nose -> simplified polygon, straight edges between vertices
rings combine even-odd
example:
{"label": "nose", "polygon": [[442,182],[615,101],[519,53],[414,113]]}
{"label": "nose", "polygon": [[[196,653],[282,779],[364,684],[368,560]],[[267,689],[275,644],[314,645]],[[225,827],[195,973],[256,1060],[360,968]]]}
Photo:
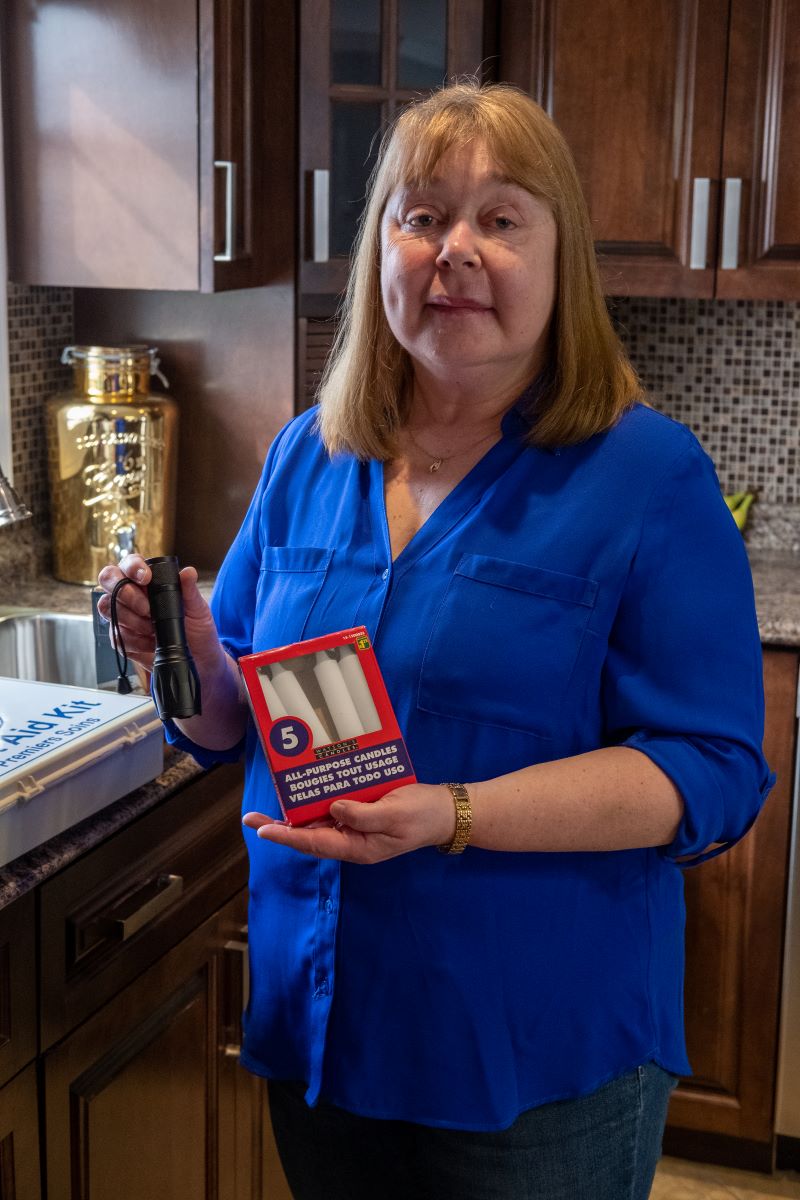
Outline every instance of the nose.
{"label": "nose", "polygon": [[481,265],[481,258],[477,235],[467,221],[462,220],[449,225],[445,231],[442,243],[436,259],[437,267],[449,267],[453,269],[478,269]]}

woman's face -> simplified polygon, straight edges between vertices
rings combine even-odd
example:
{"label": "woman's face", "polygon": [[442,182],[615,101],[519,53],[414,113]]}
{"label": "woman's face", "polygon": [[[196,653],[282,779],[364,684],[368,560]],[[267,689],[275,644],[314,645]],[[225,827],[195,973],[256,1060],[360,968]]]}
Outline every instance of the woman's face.
{"label": "woman's face", "polygon": [[381,283],[384,308],[392,332],[416,365],[443,379],[461,377],[466,368],[481,368],[485,380],[523,388],[544,365],[549,325],[555,302],[557,236],[554,218],[547,204],[505,178],[481,141],[443,154],[430,183],[422,187],[400,186],[388,199],[381,225]]}

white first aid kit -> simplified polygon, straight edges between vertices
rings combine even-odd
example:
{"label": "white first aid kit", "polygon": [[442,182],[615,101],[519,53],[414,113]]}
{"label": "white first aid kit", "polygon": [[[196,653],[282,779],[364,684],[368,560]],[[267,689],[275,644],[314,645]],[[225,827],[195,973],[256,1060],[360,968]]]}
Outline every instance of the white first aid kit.
{"label": "white first aid kit", "polygon": [[0,678],[0,867],[158,776],[163,769],[163,730],[150,696],[123,695],[90,688]]}

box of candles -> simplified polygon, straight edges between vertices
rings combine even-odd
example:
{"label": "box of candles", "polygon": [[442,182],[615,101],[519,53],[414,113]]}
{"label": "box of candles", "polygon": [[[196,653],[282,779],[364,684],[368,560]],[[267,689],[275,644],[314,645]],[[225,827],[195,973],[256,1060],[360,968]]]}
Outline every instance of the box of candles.
{"label": "box of candles", "polygon": [[286,820],[295,825],[305,824],[326,814],[333,800],[343,797],[372,802],[396,787],[415,782],[414,772],[366,628],[359,627],[239,658],[239,665],[250,705]]}

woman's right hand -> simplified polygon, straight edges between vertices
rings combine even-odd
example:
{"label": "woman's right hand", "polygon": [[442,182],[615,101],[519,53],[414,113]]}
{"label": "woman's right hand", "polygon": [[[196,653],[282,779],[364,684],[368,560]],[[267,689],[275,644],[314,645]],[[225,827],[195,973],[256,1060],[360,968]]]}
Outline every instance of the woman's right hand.
{"label": "woman's right hand", "polygon": [[[125,586],[118,594],[116,604],[118,622],[128,657],[147,671],[151,671],[155,647],[155,640],[146,588],[153,574],[144,558],[138,555],[127,555],[119,565],[109,564],[99,572],[98,583],[105,593],[98,602],[98,614],[110,623],[110,593],[121,578],[129,578],[136,586]],[[211,612],[197,585],[197,572],[193,566],[186,566],[180,572],[187,643],[202,681],[210,678],[224,666],[225,652],[220,642]],[[113,630],[108,633],[113,643]]]}
{"label": "woman's right hand", "polygon": [[[225,751],[238,745],[246,730],[248,709],[241,689],[237,665],[221,644],[210,608],[200,592],[195,567],[187,566],[180,571],[186,639],[200,679],[202,704],[202,714],[176,721],[176,725],[199,745],[211,750]],[[140,555],[128,555],[119,565],[109,564],[100,571],[97,581],[106,594],[98,600],[98,612],[103,619],[110,622],[110,594],[119,579],[128,578],[139,586],[122,587],[117,597],[117,618],[128,657],[147,672],[152,670],[155,642],[146,587],[152,576],[151,568]]]}

